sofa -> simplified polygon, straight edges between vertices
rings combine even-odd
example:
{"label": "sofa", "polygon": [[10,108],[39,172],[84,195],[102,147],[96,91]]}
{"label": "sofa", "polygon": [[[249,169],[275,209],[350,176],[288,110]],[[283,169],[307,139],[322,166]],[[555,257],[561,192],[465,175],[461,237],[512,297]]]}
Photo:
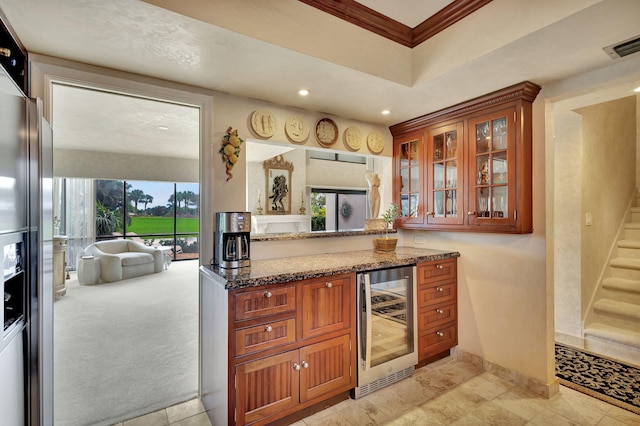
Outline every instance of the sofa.
{"label": "sofa", "polygon": [[122,239],[117,240],[99,241],[88,246],[84,251],[84,255],[93,255],[99,264],[101,282],[113,282],[162,271],[164,262],[162,250],[144,245],[144,244],[134,241]]}

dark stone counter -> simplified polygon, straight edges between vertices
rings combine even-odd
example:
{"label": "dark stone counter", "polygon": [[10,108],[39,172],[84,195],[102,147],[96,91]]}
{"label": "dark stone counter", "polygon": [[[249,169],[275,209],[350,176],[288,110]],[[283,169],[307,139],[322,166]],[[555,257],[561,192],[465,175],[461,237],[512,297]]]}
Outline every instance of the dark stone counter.
{"label": "dark stone counter", "polygon": [[448,251],[407,247],[398,247],[394,252],[381,252],[373,250],[364,250],[322,254],[251,261],[251,267],[238,270],[224,270],[208,266],[201,266],[201,272],[229,290],[315,278],[339,274],[365,271],[416,264],[422,262],[442,259],[459,257],[460,253]]}

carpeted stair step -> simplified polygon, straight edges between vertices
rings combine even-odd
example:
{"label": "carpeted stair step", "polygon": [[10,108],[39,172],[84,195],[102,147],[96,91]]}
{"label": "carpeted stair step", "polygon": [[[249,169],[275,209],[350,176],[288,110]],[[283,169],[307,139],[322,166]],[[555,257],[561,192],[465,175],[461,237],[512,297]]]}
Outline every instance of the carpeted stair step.
{"label": "carpeted stair step", "polygon": [[596,318],[596,322],[602,323],[620,328],[631,330],[640,330],[640,305],[631,303],[623,302],[607,299],[601,299],[594,304],[594,311]]}
{"label": "carpeted stair step", "polygon": [[614,277],[604,279],[602,284],[603,292],[603,298],[616,301],[632,303],[640,305],[640,281]]}
{"label": "carpeted stair step", "polygon": [[619,257],[611,260],[610,265],[613,278],[614,277],[640,280],[640,258],[635,258]]}
{"label": "carpeted stair step", "polygon": [[640,332],[626,329],[622,329],[601,323],[594,323],[586,327],[584,331],[586,348],[607,355],[630,362],[636,365],[640,365]]}
{"label": "carpeted stair step", "polygon": [[[640,223],[640,207],[631,207],[631,221],[633,222]],[[636,204],[638,204],[638,202],[636,199]]]}
{"label": "carpeted stair step", "polygon": [[624,225],[624,239],[640,239],[640,223],[630,222],[629,222]]}
{"label": "carpeted stair step", "polygon": [[625,239],[623,240],[619,240],[617,244],[617,254],[619,257],[640,258],[640,239]]}

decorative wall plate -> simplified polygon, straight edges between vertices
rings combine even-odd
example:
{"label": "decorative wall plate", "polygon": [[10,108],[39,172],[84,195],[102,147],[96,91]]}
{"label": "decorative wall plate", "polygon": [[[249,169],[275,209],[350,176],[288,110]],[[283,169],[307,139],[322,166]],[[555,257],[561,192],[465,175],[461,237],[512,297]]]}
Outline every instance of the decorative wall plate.
{"label": "decorative wall plate", "polygon": [[363,137],[360,130],[357,126],[353,126],[346,129],[344,135],[344,142],[347,148],[352,151],[356,151],[360,149],[362,145],[363,141]]}
{"label": "decorative wall plate", "polygon": [[303,117],[295,115],[288,118],[285,124],[285,132],[287,136],[292,142],[299,143],[305,143],[309,135],[309,127]]}
{"label": "decorative wall plate", "polygon": [[383,151],[384,147],[384,138],[381,133],[377,131],[372,131],[374,132],[369,133],[367,137],[367,145],[370,151],[375,154],[379,154]]}
{"label": "decorative wall plate", "polygon": [[316,124],[315,133],[316,131],[316,138],[320,145],[327,147],[333,145],[337,141],[339,132],[336,123],[332,120],[328,118],[324,118],[319,120]]}
{"label": "decorative wall plate", "polygon": [[254,132],[258,135],[264,138],[268,138],[272,137],[275,133],[277,128],[276,118],[274,114],[269,111],[265,110],[257,110],[252,113],[251,120],[251,125]]}

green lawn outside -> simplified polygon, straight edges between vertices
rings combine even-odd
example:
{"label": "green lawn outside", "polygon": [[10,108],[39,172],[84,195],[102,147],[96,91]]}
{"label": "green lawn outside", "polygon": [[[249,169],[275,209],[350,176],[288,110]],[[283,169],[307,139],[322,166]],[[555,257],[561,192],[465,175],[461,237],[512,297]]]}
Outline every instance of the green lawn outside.
{"label": "green lawn outside", "polygon": [[[131,224],[127,226],[127,232],[133,232],[137,234],[173,234],[173,217],[133,216],[131,222]],[[199,228],[199,218],[177,218],[177,233],[183,233],[198,232]]]}

